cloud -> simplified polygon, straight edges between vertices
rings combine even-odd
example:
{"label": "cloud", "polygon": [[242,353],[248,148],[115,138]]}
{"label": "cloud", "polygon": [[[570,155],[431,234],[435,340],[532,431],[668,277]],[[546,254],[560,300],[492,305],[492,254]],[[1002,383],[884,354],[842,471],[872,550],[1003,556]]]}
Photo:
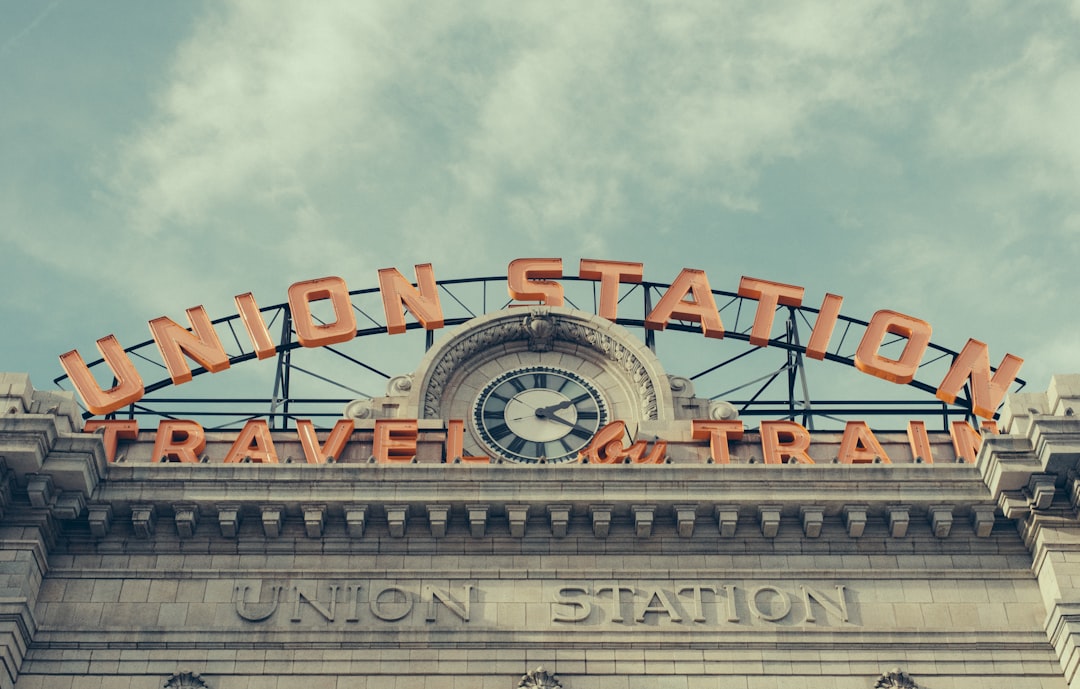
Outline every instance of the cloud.
{"label": "cloud", "polygon": [[[140,244],[165,241],[190,260],[198,260],[176,232],[297,280],[323,273],[322,265],[345,264],[370,285],[374,262],[402,267],[437,259],[440,278],[496,272],[506,258],[523,255],[627,257],[625,246],[655,246],[653,232],[667,232],[650,265],[690,246],[685,228],[697,227],[735,243],[720,214],[751,215],[789,205],[823,212],[830,224],[807,248],[823,271],[838,267],[874,280],[863,296],[881,295],[870,304],[930,314],[941,292],[979,296],[1007,280],[1013,287],[997,297],[999,314],[1048,294],[1065,295],[1055,261],[1063,250],[1023,242],[1036,224],[1057,237],[1066,235],[1080,166],[1080,137],[1062,135],[1080,122],[1080,70],[1066,29],[1034,29],[1010,13],[945,10],[931,4],[810,2],[763,6],[703,3],[642,6],[600,1],[585,4],[479,3],[450,10],[406,2],[359,8],[350,2],[326,2],[314,6],[236,1],[212,8],[178,50],[148,118],[122,139],[115,159],[103,167],[112,202]],[[1022,28],[995,42],[985,61],[951,65],[943,56],[952,41],[999,33],[1013,21]],[[807,164],[795,187],[762,196],[765,175]],[[825,239],[875,255],[903,257],[888,268],[825,250]],[[821,194],[819,184],[842,168],[853,191],[841,201]],[[1041,195],[1067,200],[1058,216],[1037,202]],[[785,228],[766,236],[789,242],[801,229]],[[959,323],[988,317],[989,308],[952,319]],[[705,260],[743,260],[715,250]],[[770,253],[761,245],[745,250],[752,257]],[[747,247],[764,240],[744,232]]]}
{"label": "cloud", "polygon": [[1080,178],[1080,137],[1075,136],[1080,118],[1080,55],[1074,39],[1077,23],[1063,19],[1063,23],[1032,33],[1023,44],[1020,53],[1007,63],[976,72],[937,118],[935,142],[949,155],[969,159],[981,159],[998,166],[1002,184],[993,190],[995,195],[1006,193],[1008,198],[1035,193],[1053,196],[1066,195],[1074,199]]}
{"label": "cloud", "polygon": [[114,201],[138,230],[151,236],[168,228],[200,226],[236,203],[273,210],[291,204],[328,219],[375,209],[382,227],[398,227],[405,236],[438,242],[447,217],[465,226],[489,226],[496,216],[533,244],[574,241],[581,228],[608,234],[626,222],[636,201],[663,207],[702,198],[742,212],[757,208],[756,185],[763,166],[814,147],[813,130],[832,107],[874,111],[904,98],[907,78],[893,53],[918,26],[918,14],[889,3],[822,3],[770,9],[717,7],[715,3],[631,8],[616,2],[559,5],[482,3],[452,12],[406,3],[359,7],[336,1],[303,8],[287,3],[234,2],[212,10],[180,49],[151,117],[123,143],[110,182]]}
{"label": "cloud", "polygon": [[231,3],[201,20],[191,38],[179,48],[168,83],[158,98],[157,112],[122,148],[112,186],[121,203],[127,205],[135,227],[151,235],[168,225],[192,225],[204,222],[216,207],[241,198],[256,205],[279,205],[289,201],[308,202],[309,178],[312,173],[334,172],[322,169],[334,156],[362,151],[367,141],[392,129],[388,122],[376,122],[381,112],[372,106],[371,90],[385,77],[387,37],[380,38],[378,7],[356,10],[350,2],[319,6],[325,11],[308,11],[292,4]]}

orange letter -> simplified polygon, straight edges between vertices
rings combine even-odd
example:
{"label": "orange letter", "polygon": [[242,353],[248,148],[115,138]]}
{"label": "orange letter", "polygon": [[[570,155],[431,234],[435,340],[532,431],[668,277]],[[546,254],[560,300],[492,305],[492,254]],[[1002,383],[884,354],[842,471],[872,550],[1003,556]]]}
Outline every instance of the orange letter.
{"label": "orange letter", "polygon": [[546,259],[540,258],[522,258],[510,262],[508,270],[508,289],[510,297],[515,300],[524,301],[538,300],[543,304],[550,306],[562,306],[564,302],[562,285],[549,280],[533,280],[529,278],[562,278],[562,260],[557,258]]}
{"label": "orange letter", "polygon": [[599,429],[587,447],[579,453],[579,459],[594,464],[610,464],[621,463],[625,456],[625,448],[621,440],[626,433],[626,427],[624,421],[614,421]]}
{"label": "orange letter", "polygon": [[[862,372],[899,384],[906,384],[913,379],[923,355],[930,341],[931,327],[927,322],[889,310],[882,310],[875,313],[865,332],[855,355],[855,366]],[[878,351],[887,333],[904,337],[908,340],[899,359],[894,360],[879,356]]]}
{"label": "orange letter", "polygon": [[354,429],[353,420],[345,419],[338,420],[326,440],[325,446],[320,448],[317,435],[312,422],[306,419],[301,419],[296,421],[298,434],[307,462],[311,464],[324,464],[328,457],[340,459],[343,451]]}
{"label": "orange letter", "polygon": [[666,460],[667,441],[656,441],[647,455],[648,442],[644,440],[635,442],[629,447],[623,446],[622,439],[627,432],[624,421],[615,421],[606,425],[595,434],[587,447],[579,453],[579,460],[597,464],[621,464],[627,462],[635,464],[662,464]]}
{"label": "orange letter", "polygon": [[418,290],[395,268],[379,269],[378,274],[380,290],[387,321],[387,332],[392,335],[406,332],[404,313],[401,307],[403,303],[427,331],[442,328],[444,324],[437,288],[431,264],[421,264],[415,266]]}
{"label": "orange letter", "polygon": [[836,323],[838,319],[840,307],[843,299],[840,295],[826,294],[814,325],[809,342],[806,347],[806,354],[810,359],[823,360]]}
{"label": "orange letter", "polygon": [[381,419],[375,421],[373,445],[373,453],[378,463],[408,463],[416,455],[418,432],[418,424],[417,420]]}
{"label": "orange letter", "polygon": [[186,310],[188,319],[192,326],[192,331],[187,330],[169,318],[164,316],[150,321],[149,325],[152,335],[174,384],[178,385],[192,380],[192,373],[184,357],[185,354],[200,364],[209,372],[214,373],[230,368],[229,358],[222,345],[205,310],[201,305]]}
{"label": "orange letter", "polygon": [[276,348],[251,292],[234,297],[238,312],[252,342],[257,359],[262,360],[273,356],[276,352]]}
{"label": "orange letter", "polygon": [[626,452],[626,456],[630,458],[631,462],[635,464],[664,464],[666,457],[667,441],[655,441],[651,450],[646,456],[645,452],[648,446],[648,442],[644,440],[639,440],[632,445]]}
{"label": "orange letter", "polygon": [[847,421],[839,450],[839,462],[843,464],[872,463],[877,456],[884,463],[891,463],[887,454],[865,421]]}
{"label": "orange letter", "polygon": [[742,420],[722,420],[715,421],[693,419],[692,424],[692,439],[710,439],[710,455],[715,463],[722,464],[730,464],[730,457],[728,447],[729,439],[739,439],[743,437],[744,429]]}
{"label": "orange letter", "polygon": [[969,424],[963,421],[953,421],[950,425],[950,433],[957,459],[963,459],[965,463],[975,464],[982,444],[982,435]]}
{"label": "orange letter", "polygon": [[455,459],[459,459],[464,463],[490,463],[490,457],[484,456],[468,456],[463,454],[463,447],[464,425],[463,420],[457,419],[448,421],[447,437],[445,449],[445,460],[448,464]]}
{"label": "orange letter", "polygon": [[[645,328],[655,330],[664,330],[671,318],[700,323],[704,336],[712,338],[722,338],[724,334],[723,326],[704,271],[693,269],[683,269],[680,274],[662,297],[658,304],[646,318]],[[693,299],[685,299],[690,294]]]}
{"label": "orange letter", "polygon": [[224,463],[238,463],[247,458],[256,463],[278,463],[278,458],[266,419],[254,419],[247,422],[227,453]]}
{"label": "orange letter", "polygon": [[107,414],[141,399],[144,393],[143,382],[133,364],[113,334],[106,337],[97,340],[97,347],[117,382],[111,389],[105,391],[99,386],[79,353],[75,349],[59,356],[60,362],[73,386],[82,398],[87,408],[92,414],[101,415]]}
{"label": "orange letter", "polygon": [[158,463],[163,457],[171,461],[185,463],[199,463],[199,454],[204,450],[206,442],[204,430],[197,422],[186,420],[164,420],[159,423],[157,431],[151,460]]}
{"label": "orange letter", "polygon": [[107,462],[112,463],[115,459],[119,439],[132,440],[137,439],[138,431],[138,423],[134,420],[89,420],[84,425],[83,432],[91,433],[100,428],[103,430],[103,443]]}
{"label": "orange letter", "polygon": [[925,422],[913,420],[908,423],[908,436],[913,458],[921,458],[925,464],[934,464],[930,442],[926,429]]}
{"label": "orange letter", "polygon": [[760,426],[761,438],[765,464],[778,464],[785,463],[783,458],[788,458],[788,463],[796,462],[807,464],[814,464],[813,459],[806,453],[812,440],[809,432],[800,424],[790,421],[761,421]]}
{"label": "orange letter", "polygon": [[[339,277],[332,276],[318,279],[295,283],[288,289],[288,299],[293,318],[293,324],[300,344],[305,347],[316,347],[345,342],[355,337],[356,331],[356,321],[345,281]],[[323,325],[316,325],[310,309],[311,302],[330,298],[336,321]]]}
{"label": "orange letter", "polygon": [[948,403],[953,403],[965,383],[970,382],[973,414],[986,419],[992,418],[995,410],[1001,402],[1008,388],[1018,373],[1023,360],[1011,354],[1006,354],[998,368],[991,378],[987,344],[970,338],[956,358],[936,392],[936,397]]}
{"label": "orange letter", "polygon": [[769,341],[776,309],[780,305],[795,307],[800,306],[804,295],[804,288],[786,284],[755,279],[743,276],[740,281],[738,296],[754,298],[759,302],[757,308],[749,342],[757,346],[766,346]]}
{"label": "orange letter", "polygon": [[643,277],[643,264],[635,263],[599,260],[581,259],[579,266],[579,278],[593,280],[600,280],[600,302],[598,315],[612,321],[616,320],[618,304],[618,283],[640,283]]}

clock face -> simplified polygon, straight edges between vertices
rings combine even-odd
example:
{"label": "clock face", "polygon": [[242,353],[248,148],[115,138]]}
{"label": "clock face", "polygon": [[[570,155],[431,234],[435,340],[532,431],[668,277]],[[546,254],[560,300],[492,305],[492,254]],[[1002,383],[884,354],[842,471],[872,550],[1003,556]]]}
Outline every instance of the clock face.
{"label": "clock face", "polygon": [[576,373],[555,367],[538,365],[513,369],[498,376],[484,387],[474,405],[474,418],[476,430],[483,441],[496,455],[511,461],[531,463],[542,459],[552,462],[572,461],[591,440],[597,430],[607,422],[607,406],[595,385]]}

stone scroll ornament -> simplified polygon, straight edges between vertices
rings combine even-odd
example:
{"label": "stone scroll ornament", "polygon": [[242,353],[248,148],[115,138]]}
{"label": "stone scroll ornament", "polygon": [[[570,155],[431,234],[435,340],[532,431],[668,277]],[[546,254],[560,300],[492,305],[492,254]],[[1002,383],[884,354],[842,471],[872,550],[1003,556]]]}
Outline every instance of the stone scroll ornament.
{"label": "stone scroll ornament", "polygon": [[507,342],[527,341],[530,351],[550,351],[556,339],[587,347],[623,369],[639,388],[642,417],[649,420],[657,418],[657,394],[647,368],[634,351],[611,336],[600,331],[592,324],[554,315],[542,307],[537,307],[521,319],[503,320],[481,326],[457,342],[433,364],[423,399],[424,418],[436,418],[440,416],[441,399],[448,380],[460,363],[481,352]]}
{"label": "stone scroll ornament", "polygon": [[208,684],[206,684],[198,673],[183,671],[170,676],[163,686],[163,689],[210,689]]}
{"label": "stone scroll ornament", "polygon": [[542,667],[538,667],[537,669],[523,676],[518,685],[518,689],[563,689],[561,682],[552,674],[548,672]]}
{"label": "stone scroll ornament", "polygon": [[919,689],[917,684],[899,668],[895,668],[880,676],[874,685],[874,689]]}

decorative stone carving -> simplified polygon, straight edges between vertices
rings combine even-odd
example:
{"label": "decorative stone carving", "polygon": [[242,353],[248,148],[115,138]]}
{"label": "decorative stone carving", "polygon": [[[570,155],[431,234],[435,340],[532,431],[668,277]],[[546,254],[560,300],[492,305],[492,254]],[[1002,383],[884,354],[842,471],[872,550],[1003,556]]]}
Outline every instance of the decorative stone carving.
{"label": "decorative stone carving", "polygon": [[237,534],[241,517],[241,512],[240,505],[235,503],[227,503],[217,505],[218,515],[218,524],[223,538],[235,538]]}
{"label": "decorative stone carving", "polygon": [[173,506],[177,533],[180,538],[190,538],[195,534],[199,519],[199,510],[197,505],[190,503],[178,503]]}
{"label": "decorative stone carving", "polygon": [[609,534],[613,505],[591,505],[590,510],[592,518],[593,532],[595,537],[600,538],[606,538]]}
{"label": "decorative stone carving", "polygon": [[670,375],[668,377],[670,387],[672,391],[682,397],[694,397],[694,388],[691,380],[685,377]]}
{"label": "decorative stone carving", "polygon": [[322,536],[322,532],[325,524],[326,514],[326,505],[303,505],[301,509],[303,514],[306,534],[310,538],[318,538]]}
{"label": "decorative stone carving", "polygon": [[867,505],[846,505],[843,510],[848,536],[852,538],[858,538],[863,535],[867,521],[867,512],[869,508]]}
{"label": "decorative stone carving", "polygon": [[208,684],[204,681],[198,673],[183,671],[170,676],[166,682],[162,685],[164,689],[210,689]]}
{"label": "decorative stone carving", "polygon": [[516,537],[524,537],[526,529],[529,511],[529,505],[525,504],[506,505],[506,512],[510,528],[511,536]]}
{"label": "decorative stone carving", "polygon": [[563,689],[563,686],[556,676],[548,672],[542,667],[538,667],[537,669],[525,675],[523,675],[518,685],[518,689]]}
{"label": "decorative stone carving", "polygon": [[343,414],[344,418],[361,419],[366,419],[373,418],[374,414],[372,407],[373,402],[369,399],[359,399],[351,402],[345,407]]}
{"label": "decorative stone carving", "polygon": [[395,538],[400,538],[404,537],[406,529],[408,516],[408,505],[386,505],[386,509],[388,528],[391,536]]}
{"label": "decorative stone carving", "polygon": [[731,505],[719,505],[715,507],[714,513],[717,519],[719,531],[722,537],[730,537],[734,536],[737,528],[738,516],[738,510],[737,506]]}
{"label": "decorative stone carving", "polygon": [[443,352],[439,360],[433,363],[422,402],[425,418],[439,418],[441,410],[441,399],[447,382],[460,363],[478,353],[505,342],[524,339],[526,335],[521,320],[497,322],[487,327],[479,328]]}
{"label": "decorative stone carving", "polygon": [[344,506],[344,510],[346,522],[346,528],[349,535],[354,538],[359,538],[363,536],[367,515],[368,509],[366,505],[360,505],[353,504]]}
{"label": "decorative stone carving", "polygon": [[56,497],[53,508],[53,515],[60,519],[71,520],[79,518],[85,510],[86,506],[86,501],[85,497],[81,492],[69,491],[60,491]]}
{"label": "decorative stone carving", "polygon": [[950,532],[953,522],[952,506],[948,505],[939,505],[928,507],[928,520],[931,524],[934,535],[938,538],[947,538]]}
{"label": "decorative stone carving", "polygon": [[563,538],[567,535],[571,506],[567,505],[549,505],[547,508],[552,534],[554,538]]}
{"label": "decorative stone carving", "polygon": [[800,511],[804,533],[807,538],[817,538],[820,536],[823,524],[824,508],[819,506],[801,506]]}
{"label": "decorative stone carving", "polygon": [[1037,474],[1032,474],[1029,478],[1027,487],[1028,491],[1031,495],[1031,506],[1035,509],[1046,509],[1050,507],[1056,489],[1055,486],[1056,477],[1054,474],[1041,473]]}
{"label": "decorative stone carving", "polygon": [[887,507],[887,514],[889,525],[890,535],[894,538],[903,538],[907,533],[910,522],[910,505],[896,505]]}
{"label": "decorative stone carving", "polygon": [[646,366],[633,351],[609,335],[596,329],[590,323],[561,320],[557,322],[558,338],[585,346],[600,353],[623,368],[638,388],[638,395],[641,402],[640,413],[644,419],[653,420],[658,419],[657,394]]}
{"label": "decorative stone carving", "polygon": [[261,508],[261,517],[264,534],[267,538],[276,538],[280,536],[284,514],[284,506],[280,505],[263,505]]}
{"label": "decorative stone carving", "polygon": [[489,506],[485,504],[480,504],[476,505],[466,505],[466,512],[469,523],[470,533],[473,538],[481,538],[485,535],[487,519],[489,512]]}
{"label": "decorative stone carving", "polygon": [[978,538],[985,538],[990,536],[994,525],[996,508],[992,505],[977,505],[972,507],[971,519],[973,528]]}
{"label": "decorative stone carving", "polygon": [[758,514],[760,525],[762,535],[766,538],[775,538],[778,532],[781,516],[781,505],[761,505],[758,510]]}
{"label": "decorative stone carving", "polygon": [[677,531],[680,537],[685,538],[691,538],[695,527],[697,504],[691,504],[689,505],[678,505],[674,506],[674,510],[676,518]]}
{"label": "decorative stone carving", "polygon": [[139,504],[131,506],[132,514],[132,522],[134,530],[137,536],[141,538],[149,538],[154,534],[156,519],[156,513],[154,505],[150,504]]}
{"label": "decorative stone carving", "polygon": [[635,533],[638,538],[646,538],[651,537],[656,507],[653,505],[633,505],[631,509],[633,515],[635,526]]}
{"label": "decorative stone carving", "polygon": [[48,474],[35,474],[27,474],[27,493],[32,507],[38,508],[47,507],[52,501],[55,490],[52,476]]}
{"label": "decorative stone carving", "polygon": [[395,396],[406,395],[412,389],[413,379],[413,374],[397,375],[389,380],[387,386],[387,396]]}
{"label": "decorative stone carving", "polygon": [[734,405],[722,400],[717,400],[710,403],[709,408],[709,418],[713,420],[734,420],[738,418],[738,411]]}
{"label": "decorative stone carving", "polygon": [[895,668],[881,675],[875,684],[873,689],[919,689],[917,684],[899,668]]}
{"label": "decorative stone carving", "polygon": [[555,325],[553,319],[542,309],[533,309],[532,313],[525,317],[522,324],[523,328],[527,334],[529,342],[528,347],[530,351],[551,351],[552,343],[555,332]]}
{"label": "decorative stone carving", "polygon": [[107,504],[96,504],[88,506],[88,521],[91,533],[95,538],[104,538],[109,532],[113,515],[113,511],[111,505]]}
{"label": "decorative stone carving", "polygon": [[533,307],[527,317],[513,316],[501,317],[478,325],[434,355],[424,375],[422,397],[419,402],[423,418],[440,418],[442,414],[442,401],[448,382],[462,363],[501,345],[517,342],[524,343],[531,351],[547,351],[553,349],[558,341],[582,346],[598,354],[623,370],[631,384],[636,387],[642,419],[658,420],[657,392],[648,365],[632,347],[605,331],[598,322],[565,313],[553,313],[550,307]]}
{"label": "decorative stone carving", "polygon": [[449,518],[450,505],[445,504],[429,504],[427,508],[430,530],[432,538],[440,538],[445,537]]}

